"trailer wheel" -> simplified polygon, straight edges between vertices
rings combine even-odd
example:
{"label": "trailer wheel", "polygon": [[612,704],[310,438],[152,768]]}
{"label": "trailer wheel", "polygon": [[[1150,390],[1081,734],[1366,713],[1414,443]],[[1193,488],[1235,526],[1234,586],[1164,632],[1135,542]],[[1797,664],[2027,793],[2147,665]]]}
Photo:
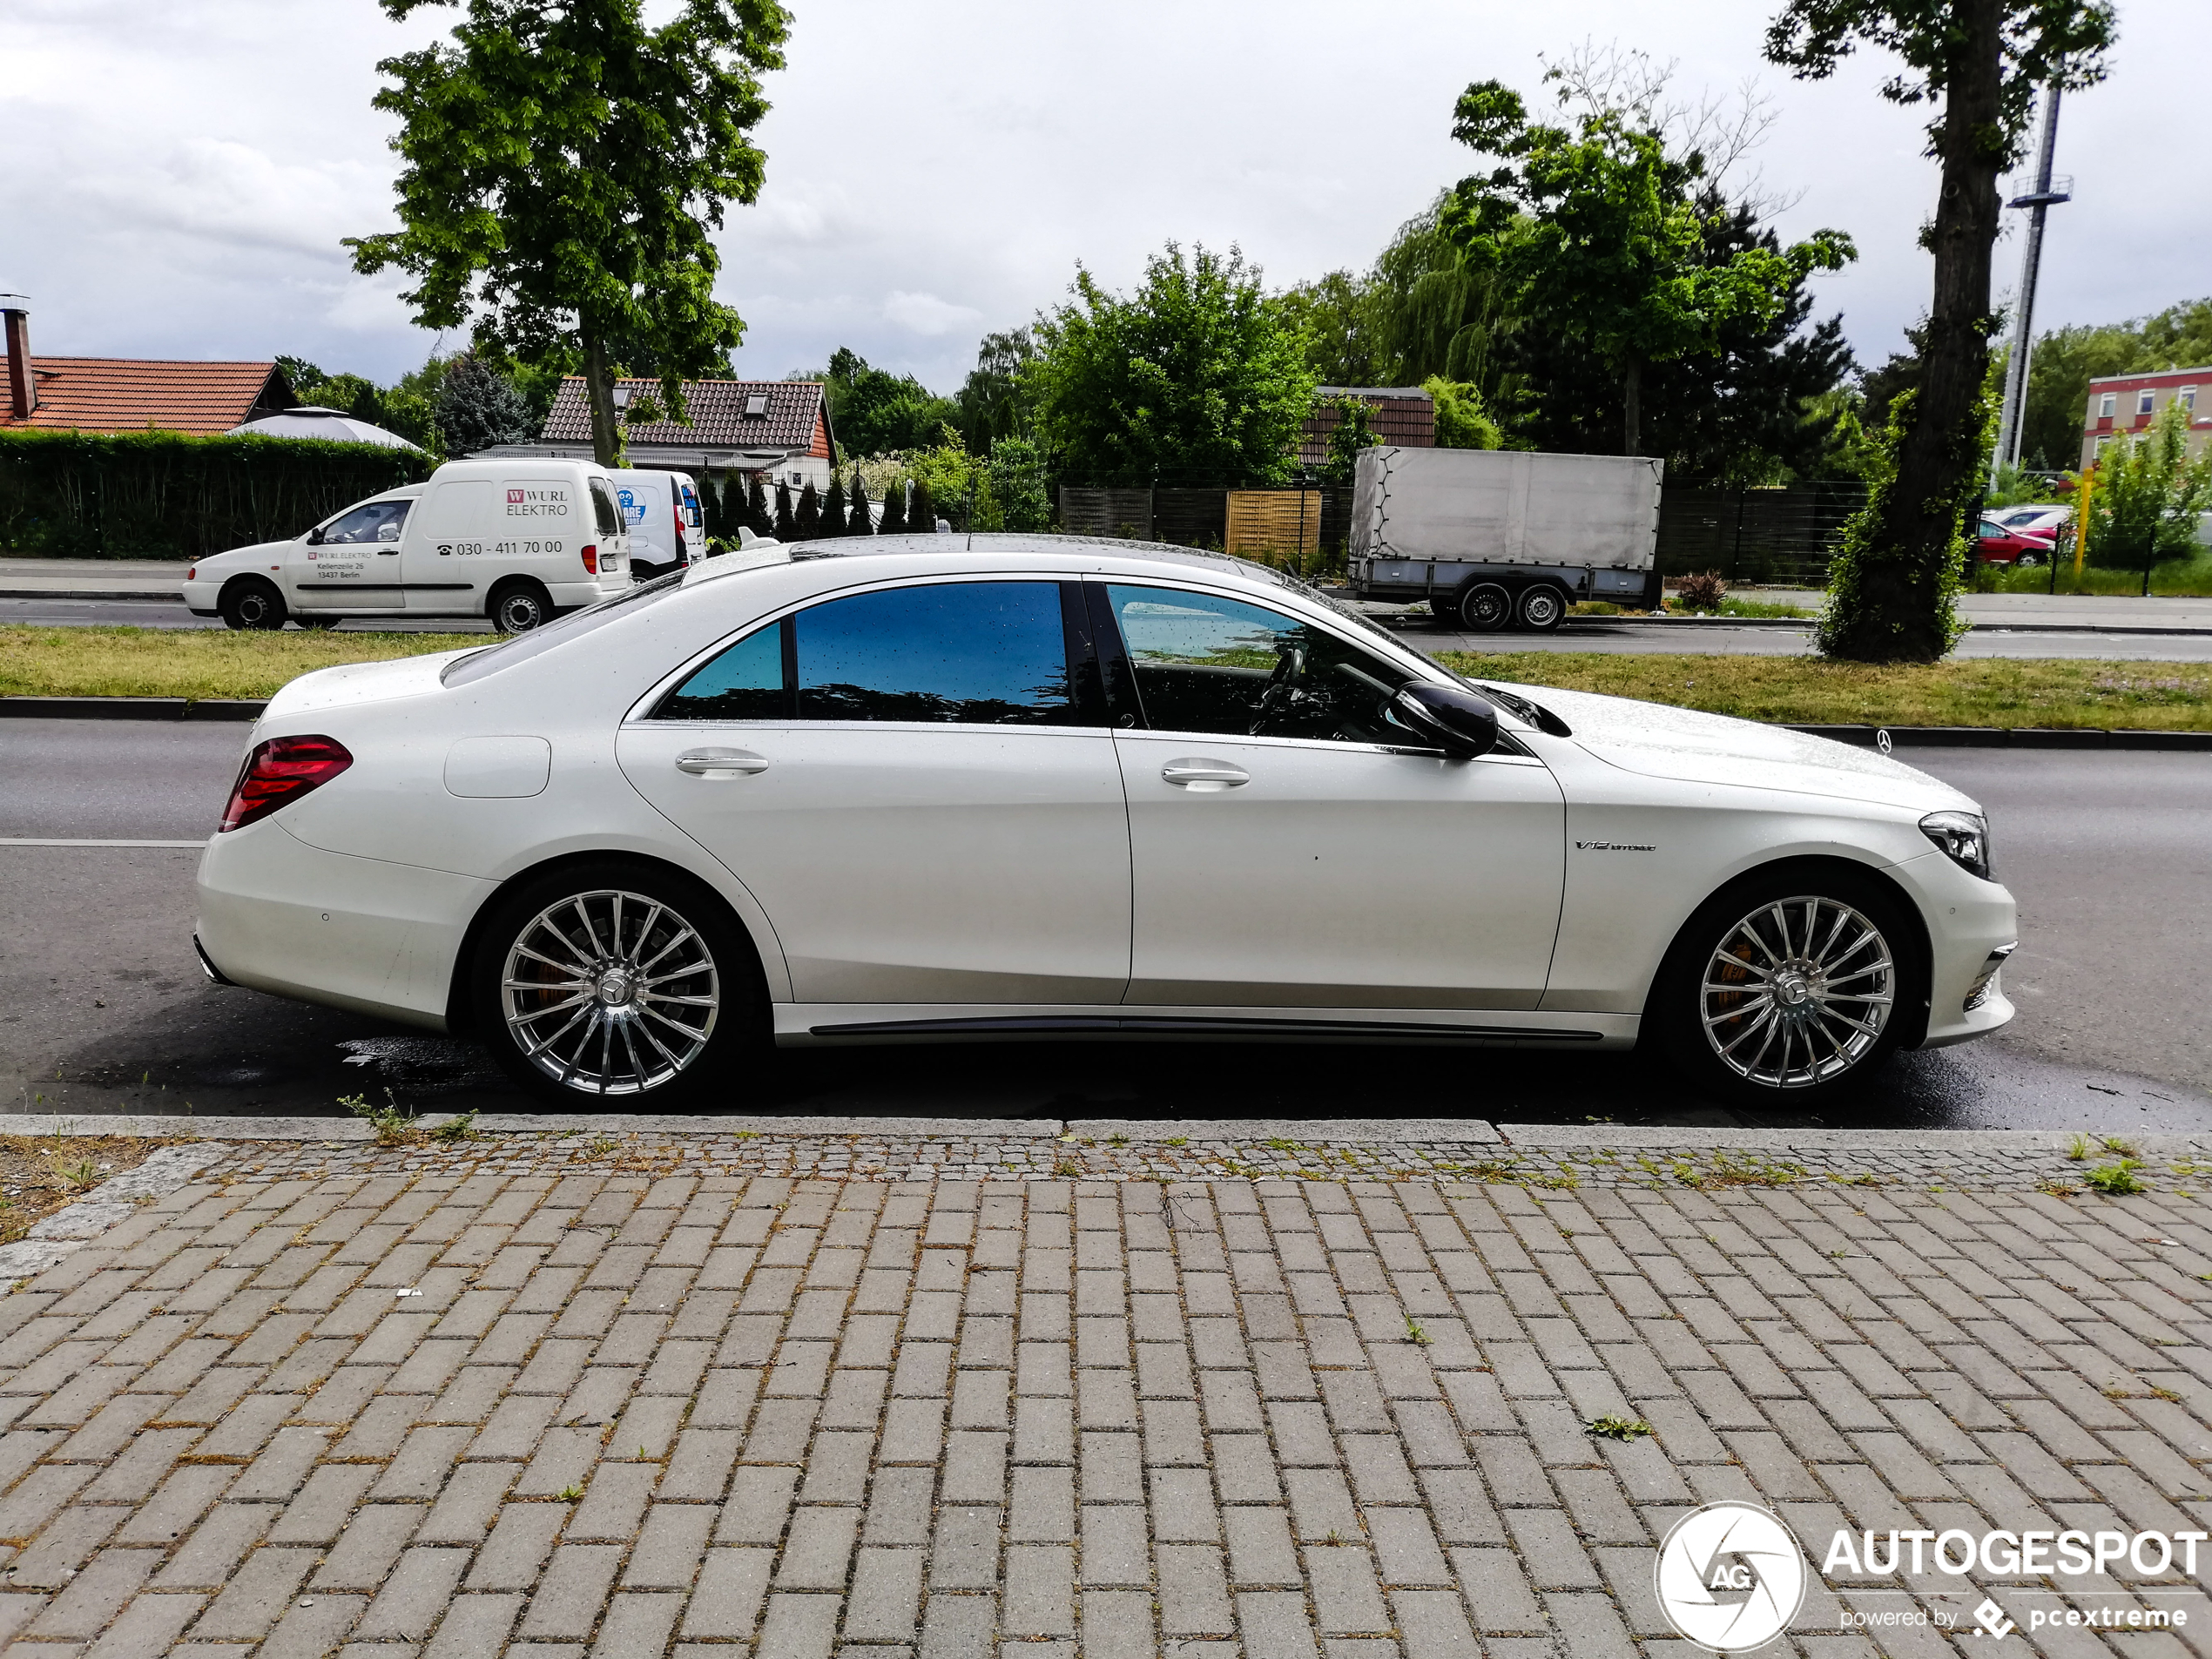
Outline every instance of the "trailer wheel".
{"label": "trailer wheel", "polygon": [[1496,583],[1475,583],[1460,590],[1455,596],[1433,601],[1439,618],[1447,625],[1458,624],[1473,632],[1494,632],[1509,626],[1514,610],[1511,597],[1504,587]]}
{"label": "trailer wheel", "polygon": [[1526,589],[1521,596],[1517,609],[1521,626],[1531,631],[1545,632],[1556,630],[1567,613],[1570,600],[1563,590],[1551,583],[1539,583]]}

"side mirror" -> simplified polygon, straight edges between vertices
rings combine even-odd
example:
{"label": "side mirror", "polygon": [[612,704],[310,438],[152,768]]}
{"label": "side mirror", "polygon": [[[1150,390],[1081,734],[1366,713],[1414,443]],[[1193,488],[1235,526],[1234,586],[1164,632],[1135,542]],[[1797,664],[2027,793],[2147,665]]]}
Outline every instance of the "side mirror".
{"label": "side mirror", "polygon": [[320,525],[309,530],[304,539],[307,545],[320,545],[324,540],[323,530]]}
{"label": "side mirror", "polygon": [[1453,687],[1416,683],[1400,687],[1389,705],[1391,715],[1424,744],[1440,747],[1452,759],[1470,759],[1489,752],[1498,743],[1497,710],[1485,698]]}

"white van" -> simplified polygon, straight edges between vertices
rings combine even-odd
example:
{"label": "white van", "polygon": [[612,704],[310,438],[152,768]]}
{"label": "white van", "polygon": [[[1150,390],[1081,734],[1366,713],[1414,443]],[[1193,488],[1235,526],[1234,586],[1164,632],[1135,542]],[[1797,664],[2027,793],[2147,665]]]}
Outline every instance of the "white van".
{"label": "white van", "polygon": [[196,616],[221,616],[232,629],[280,629],[288,618],[311,629],[343,620],[489,617],[502,633],[527,632],[564,610],[595,603],[631,585],[626,527],[610,475],[593,462],[511,459],[454,462],[440,467],[427,483],[400,487],[348,508],[293,540],[235,550],[199,562],[187,571],[182,597]]}
{"label": "white van", "polygon": [[691,478],[684,473],[660,469],[631,469],[610,471],[630,538],[631,568],[636,579],[641,581],[682,568],[706,555],[702,508]]}

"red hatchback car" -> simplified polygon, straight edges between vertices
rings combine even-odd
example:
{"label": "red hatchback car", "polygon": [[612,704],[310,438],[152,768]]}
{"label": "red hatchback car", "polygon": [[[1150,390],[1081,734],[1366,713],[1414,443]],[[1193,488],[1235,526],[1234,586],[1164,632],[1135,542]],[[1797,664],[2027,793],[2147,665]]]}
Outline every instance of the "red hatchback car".
{"label": "red hatchback car", "polygon": [[2049,537],[2011,529],[1986,516],[1979,521],[1977,553],[1983,563],[2015,566],[2034,566],[2047,563],[2052,555],[2053,542]]}

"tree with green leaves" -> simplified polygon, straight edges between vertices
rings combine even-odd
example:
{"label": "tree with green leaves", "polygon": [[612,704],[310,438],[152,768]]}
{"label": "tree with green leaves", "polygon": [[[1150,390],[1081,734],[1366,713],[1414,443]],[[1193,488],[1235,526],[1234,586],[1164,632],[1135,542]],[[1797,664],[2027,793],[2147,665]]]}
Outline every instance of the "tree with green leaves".
{"label": "tree with green leaves", "polygon": [[840,538],[847,534],[848,516],[846,496],[842,475],[833,469],[829,489],[822,503],[819,535],[826,538]]}
{"label": "tree with green leaves", "polygon": [[2202,549],[2196,538],[2199,515],[2212,509],[2212,448],[2193,464],[2187,453],[2190,411],[2176,398],[2170,401],[2147,429],[2121,435],[2097,461],[2095,484],[2090,491],[2086,559],[2101,567],[2147,571],[2159,562],[2194,557]]}
{"label": "tree with green leaves", "polygon": [[928,484],[925,479],[918,477],[914,481],[907,512],[907,529],[913,533],[934,533],[936,527],[936,511]]}
{"label": "tree with green leaves", "polygon": [[1044,532],[1051,528],[1052,514],[1042,457],[1036,445],[1024,437],[1001,436],[991,448],[986,469],[1003,529],[1014,532]]}
{"label": "tree with green leaves", "polygon": [[536,435],[525,401],[509,378],[475,354],[465,353],[450,361],[433,401],[435,418],[448,455],[463,457],[495,445],[525,442]]}
{"label": "tree with green leaves", "polygon": [[1916,391],[1894,401],[1885,440],[1893,449],[1872,497],[1838,550],[1818,638],[1827,654],[1867,662],[1932,661],[1947,652],[1960,631],[1952,604],[1967,553],[1967,518],[1979,499],[1991,442],[1988,344],[1999,321],[1992,300],[1992,254],[2000,220],[1997,177],[2020,158],[2035,91],[2047,84],[2080,89],[2099,82],[2117,24],[2111,0],[1788,0],[1768,30],[1765,56],[1804,79],[1824,79],[1862,44],[1889,51],[1904,67],[1882,85],[1882,97],[1900,105],[1939,105],[1927,129],[1928,150],[1942,170],[1935,211],[1921,239],[1934,256],[1934,283]]}
{"label": "tree with green leaves", "polygon": [[819,539],[829,533],[823,521],[820,499],[813,483],[808,481],[803,487],[793,514],[793,525],[796,540],[804,541]]}
{"label": "tree with green leaves", "polygon": [[2175,305],[2150,316],[2115,324],[2068,327],[2048,332],[2036,341],[2030,357],[2022,454],[2026,464],[2043,470],[2069,470],[2080,463],[2089,381],[2098,377],[2155,372],[2212,364],[2212,296]]}
{"label": "tree with green leaves", "polygon": [[1640,401],[1644,369],[1712,347],[1722,324],[1743,316],[1769,320],[1782,313],[1792,287],[1813,269],[1837,269],[1855,253],[1841,232],[1824,230],[1785,250],[1750,245],[1716,262],[1703,259],[1703,217],[1694,192],[1705,167],[1701,154],[1670,156],[1662,132],[1635,123],[1629,111],[1601,104],[1584,111],[1569,128],[1532,122],[1520,94],[1495,81],[1471,84],[1457,103],[1453,136],[1479,154],[1498,158],[1499,167],[1461,181],[1445,203],[1441,225],[1471,265],[1497,273],[1523,327],[1579,342],[1607,366],[1619,388],[1623,454],[1642,454]]}
{"label": "tree with green leaves", "polygon": [[1502,430],[1486,411],[1475,387],[1432,374],[1422,384],[1431,399],[1433,414],[1435,446],[1439,448],[1497,449],[1504,444]]}
{"label": "tree with green leaves", "polygon": [[903,478],[894,478],[886,488],[882,516],[877,530],[878,534],[887,536],[907,534],[907,486]]}
{"label": "tree with green leaves", "polygon": [[848,515],[846,535],[856,536],[865,536],[875,533],[866,482],[856,467],[853,475],[852,498]]}
{"label": "tree with green leaves", "polygon": [[773,536],[776,518],[769,508],[762,473],[756,471],[748,475],[743,509],[738,523],[759,536]]}
{"label": "tree with green leaves", "polygon": [[833,354],[826,371],[801,373],[791,378],[821,381],[840,450],[847,456],[868,456],[905,450],[923,444],[958,412],[954,401],[931,393],[913,375],[896,376],[873,367],[850,348],[841,347]]}
{"label": "tree with green leaves", "polygon": [[1287,475],[1292,442],[1309,408],[1316,379],[1305,360],[1300,337],[1262,287],[1262,273],[1233,246],[1225,257],[1199,246],[1189,258],[1173,243],[1147,261],[1145,279],[1131,296],[1110,293],[1078,266],[1073,302],[1039,317],[1035,330],[1041,354],[1028,372],[1037,398],[1037,429],[1057,475],[1072,482],[1110,485],[1278,483]]}
{"label": "tree with green leaves", "polygon": [[1338,417],[1330,433],[1327,456],[1319,471],[1323,481],[1332,489],[1347,491],[1354,486],[1359,453],[1381,443],[1372,427],[1372,410],[1365,400],[1356,397],[1338,397],[1324,406],[1334,408]]}
{"label": "tree with green leaves", "polygon": [[954,399],[958,412],[955,421],[968,447],[976,454],[990,454],[999,441],[1027,433],[1034,419],[1033,399],[1025,372],[1038,353],[1030,331],[1023,328],[985,334],[979,345],[976,364]]}
{"label": "tree with green leaves", "polygon": [[788,543],[800,539],[793,512],[792,497],[787,484],[779,482],[775,492],[775,507],[772,527],[773,540]]}
{"label": "tree with green leaves", "polygon": [[[415,280],[403,294],[420,326],[443,330],[472,326],[478,340],[526,356],[566,347],[581,358],[598,461],[618,465],[624,440],[610,393],[617,349],[650,356],[670,413],[684,418],[683,378],[727,369],[728,354],[743,338],[743,320],[711,295],[721,258],[711,239],[728,203],[756,200],[766,160],[750,136],[768,109],[759,76],[781,66],[789,16],[777,0],[679,0],[666,23],[648,25],[644,0],[469,0],[451,39],[385,59],[374,107],[400,119],[399,231],[345,239],[361,274],[397,267]],[[380,0],[392,19],[465,0]]]}

